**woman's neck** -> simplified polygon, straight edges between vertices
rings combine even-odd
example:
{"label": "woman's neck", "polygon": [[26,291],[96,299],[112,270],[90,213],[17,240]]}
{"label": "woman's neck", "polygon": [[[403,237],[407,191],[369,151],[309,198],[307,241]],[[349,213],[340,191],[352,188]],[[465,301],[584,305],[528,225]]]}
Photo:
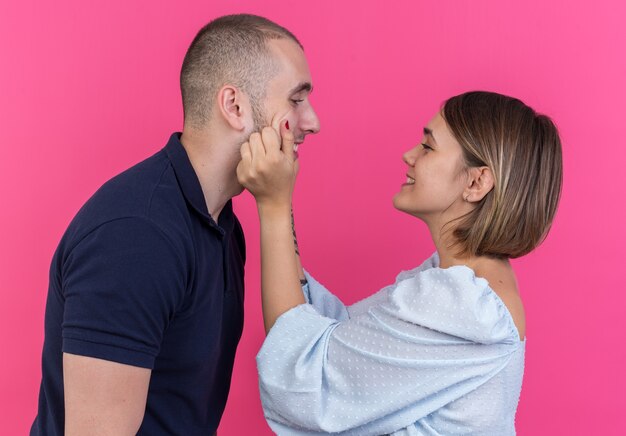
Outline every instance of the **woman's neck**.
{"label": "woman's neck", "polygon": [[490,265],[503,263],[508,263],[507,259],[498,259],[487,256],[481,256],[463,255],[459,254],[461,246],[457,242],[453,235],[454,231],[453,227],[448,227],[443,230],[439,227],[429,225],[429,229],[439,257],[439,267],[444,269],[457,265],[465,265],[475,271],[480,270]]}

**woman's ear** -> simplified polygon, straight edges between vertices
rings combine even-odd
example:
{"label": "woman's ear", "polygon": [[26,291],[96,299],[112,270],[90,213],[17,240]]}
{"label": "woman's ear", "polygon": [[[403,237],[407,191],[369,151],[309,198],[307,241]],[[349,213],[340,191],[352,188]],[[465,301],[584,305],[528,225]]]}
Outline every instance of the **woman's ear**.
{"label": "woman's ear", "polygon": [[469,183],[463,194],[463,199],[468,202],[480,202],[494,187],[494,183],[495,183],[492,171],[489,167],[484,166],[482,167],[473,167],[469,169]]}
{"label": "woman's ear", "polygon": [[224,85],[218,92],[217,104],[218,104],[220,114],[226,123],[236,130],[241,131],[245,130],[246,126],[246,119],[251,111],[251,108],[247,96],[239,89],[232,85]]}

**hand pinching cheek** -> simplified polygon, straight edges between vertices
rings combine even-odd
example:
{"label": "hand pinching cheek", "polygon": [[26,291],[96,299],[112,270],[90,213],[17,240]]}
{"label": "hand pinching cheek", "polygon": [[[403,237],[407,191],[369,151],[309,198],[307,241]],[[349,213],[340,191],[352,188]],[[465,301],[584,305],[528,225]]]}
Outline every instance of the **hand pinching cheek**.
{"label": "hand pinching cheek", "polygon": [[[272,119],[271,125],[282,138],[282,133],[284,129],[290,130],[293,123],[292,121],[293,115],[293,109],[285,112],[277,112]],[[297,145],[294,144],[294,151],[298,150],[297,149]],[[282,142],[281,144],[281,151],[282,149]]]}

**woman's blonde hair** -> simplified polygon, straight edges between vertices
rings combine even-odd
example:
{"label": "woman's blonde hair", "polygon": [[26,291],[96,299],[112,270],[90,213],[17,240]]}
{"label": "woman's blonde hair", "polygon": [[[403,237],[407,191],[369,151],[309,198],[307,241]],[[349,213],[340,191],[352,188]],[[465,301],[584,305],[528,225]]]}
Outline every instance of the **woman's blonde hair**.
{"label": "woman's blonde hair", "polygon": [[465,162],[468,167],[486,166],[493,172],[494,188],[479,202],[474,210],[461,218],[454,228],[454,238],[461,254],[502,258],[515,258],[527,254],[539,245],[547,235],[556,212],[562,185],[562,157],[561,144],[556,126],[547,116],[539,114],[518,99],[491,92],[475,91],[452,97],[443,104],[442,114],[450,130],[463,149]]}

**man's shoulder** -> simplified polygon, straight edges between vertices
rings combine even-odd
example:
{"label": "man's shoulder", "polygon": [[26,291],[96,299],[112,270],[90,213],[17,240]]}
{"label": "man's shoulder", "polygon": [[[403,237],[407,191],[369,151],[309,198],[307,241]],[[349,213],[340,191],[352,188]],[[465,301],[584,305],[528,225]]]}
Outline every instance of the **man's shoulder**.
{"label": "man's shoulder", "polygon": [[[170,162],[162,149],[152,156],[138,163],[110,179],[101,186],[88,201],[85,205],[86,208],[107,209],[110,213],[124,215],[128,214],[135,215],[144,215],[149,213],[150,204],[157,189],[164,185],[170,185],[175,181]],[[106,210],[99,210],[100,213],[106,214]]]}
{"label": "man's shoulder", "polygon": [[71,222],[64,237],[66,242],[73,241],[72,245],[96,229],[109,223],[122,219],[133,219],[148,222],[167,233],[174,224],[180,221],[180,214],[184,213],[185,203],[170,162],[165,152],[161,150],[152,156],[122,172],[104,183],[82,207]]}

